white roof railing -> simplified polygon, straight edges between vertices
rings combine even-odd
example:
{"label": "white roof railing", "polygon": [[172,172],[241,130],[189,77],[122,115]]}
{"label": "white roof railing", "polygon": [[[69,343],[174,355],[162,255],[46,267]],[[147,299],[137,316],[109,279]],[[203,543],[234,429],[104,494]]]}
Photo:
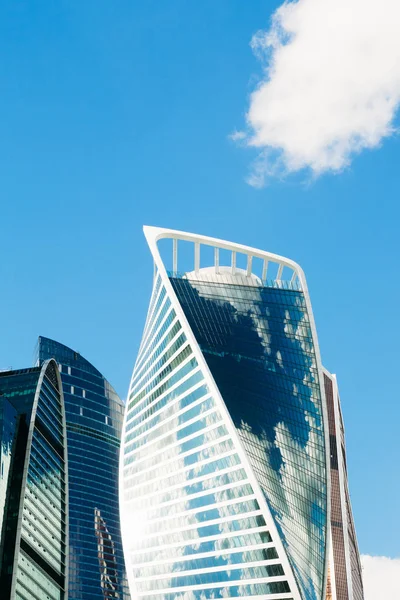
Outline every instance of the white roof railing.
{"label": "white roof railing", "polygon": [[[172,239],[172,274],[180,274],[179,263],[178,241],[183,241],[193,243],[193,270],[196,274],[200,269],[207,267],[215,268],[215,274],[219,274],[222,266],[220,254],[221,250],[230,252],[230,267],[233,275],[238,271],[237,261],[238,255],[246,256],[245,269],[241,269],[249,278],[253,275],[260,279],[262,283],[272,282],[278,287],[283,287],[291,289],[304,290],[306,286],[304,274],[300,266],[292,260],[275,254],[250,247],[210,237],[169,229],[148,226],[144,226],[144,233],[154,257],[159,255],[158,242],[163,239]],[[205,265],[201,250],[202,246],[214,247],[213,259],[210,265],[210,259]],[[262,265],[257,273],[254,259],[261,259]]]}

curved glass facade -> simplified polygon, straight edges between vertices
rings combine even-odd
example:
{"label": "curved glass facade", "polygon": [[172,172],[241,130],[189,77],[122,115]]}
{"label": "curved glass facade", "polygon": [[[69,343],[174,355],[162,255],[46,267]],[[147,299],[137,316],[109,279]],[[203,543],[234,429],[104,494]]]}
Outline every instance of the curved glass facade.
{"label": "curved glass facade", "polygon": [[[64,392],[67,428],[69,485],[69,600],[102,600],[110,598],[125,600],[129,598],[126,580],[121,542],[118,500],[118,460],[124,405],[108,382],[99,371],[78,353],[59,343],[44,337],[39,337],[38,356],[40,363],[52,356],[58,361]],[[106,548],[112,548],[112,558]]]}
{"label": "curved glass facade", "polygon": [[177,297],[236,427],[253,469],[273,515],[288,556],[303,592],[303,597],[309,600],[320,598],[323,590],[327,528],[327,481],[325,443],[320,386],[313,341],[304,294],[297,290],[261,286],[253,279],[254,285],[243,284],[239,276],[210,277],[209,272],[202,281],[202,271],[189,277],[170,279]]}
{"label": "curved glass facade", "polygon": [[123,452],[121,456],[121,468],[123,472],[122,517],[126,558],[130,565],[136,596],[157,599],[210,598],[276,594],[274,598],[290,598],[290,588],[264,516],[256,497],[249,475],[206,380],[163,286],[157,277],[141,347],[132,379],[128,403]]}
{"label": "curved glass facade", "polygon": [[[325,595],[327,526],[329,510],[324,395],[320,380],[321,367],[308,301],[292,263],[275,256],[212,239],[155,229],[155,236],[173,238],[173,270],[168,274],[150,233],[148,238],[156,266],[152,297],[128,396],[120,465],[120,496],[123,540],[132,597],[139,598],[184,600],[234,597],[279,600],[323,600]],[[195,270],[177,274],[177,240],[193,241]],[[200,268],[200,244],[214,245],[214,265],[205,269]],[[231,251],[231,266],[219,266],[220,248]],[[252,274],[252,262],[261,256],[262,278]],[[247,269],[238,269],[236,252],[246,252]],[[274,277],[267,279],[269,255],[278,264]],[[286,264],[291,270],[285,286],[281,279]]]}
{"label": "curved glass facade", "polygon": [[2,454],[0,489],[2,515],[2,533],[0,549],[1,569],[0,577],[1,597],[5,600],[63,600],[67,598],[67,524],[68,520],[67,503],[66,432],[61,383],[55,361],[46,361],[42,368],[0,373],[1,438]]}

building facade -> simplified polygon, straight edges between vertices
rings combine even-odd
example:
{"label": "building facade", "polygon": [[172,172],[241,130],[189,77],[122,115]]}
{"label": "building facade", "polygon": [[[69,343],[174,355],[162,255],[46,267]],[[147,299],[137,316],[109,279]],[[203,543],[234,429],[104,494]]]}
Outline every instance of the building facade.
{"label": "building facade", "polygon": [[0,595],[3,600],[67,600],[68,574],[68,496],[65,416],[61,380],[55,360],[48,360],[40,367],[15,371],[0,372],[0,522],[1,526],[0,543]]}
{"label": "building facade", "polygon": [[[277,255],[215,239],[157,228],[144,228],[155,265],[153,290],[143,335],[131,381],[124,422],[120,464],[120,504],[124,550],[131,593],[134,600],[202,600],[233,597],[278,600],[325,600],[329,568],[330,496],[331,486],[328,413],[325,395],[324,376],[313,315],[304,273],[296,263]],[[170,243],[170,263],[159,253],[166,243]]]}
{"label": "building facade", "polygon": [[38,360],[40,364],[52,357],[58,362],[64,392],[68,448],[69,492],[69,600],[100,600],[111,599],[127,600],[129,596],[126,579],[121,541],[118,501],[118,460],[124,405],[110,384],[94,366],[77,352],[49,338],[40,337],[38,345]]}
{"label": "building facade", "polygon": [[331,486],[330,567],[331,594],[326,600],[363,600],[364,596],[361,565],[350,500],[348,482],[344,427],[336,377],[324,369],[324,385],[328,412],[330,447],[330,467]]}

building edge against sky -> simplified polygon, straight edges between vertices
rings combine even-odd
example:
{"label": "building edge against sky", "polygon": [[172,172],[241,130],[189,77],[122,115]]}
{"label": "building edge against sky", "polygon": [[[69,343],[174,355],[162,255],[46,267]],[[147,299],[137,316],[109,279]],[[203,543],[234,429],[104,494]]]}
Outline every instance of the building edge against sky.
{"label": "building edge against sky", "polygon": [[331,467],[330,471],[331,481],[331,500],[330,563],[331,597],[326,600],[363,600],[364,594],[362,576],[362,570],[350,499],[347,470],[347,465],[345,443],[345,432],[336,377],[324,369],[324,382],[328,412],[329,426]]}
{"label": "building edge against sky", "polygon": [[130,600],[126,578],[121,540],[118,499],[118,469],[119,451],[124,405],[108,381],[93,365],[77,352],[59,342],[40,336],[36,352],[38,365],[52,357],[58,362],[64,393],[68,450],[69,491],[69,600],[101,600],[115,598],[121,600]]}
{"label": "building edge against sky", "polygon": [[[303,270],[291,260],[248,247],[177,231],[145,227],[145,232],[155,263],[154,286],[142,340],[132,377],[126,410],[120,461],[120,500],[123,542],[132,597],[172,600],[176,598],[243,597],[268,596],[275,599],[321,600],[325,593],[329,559],[328,544],[330,533],[330,471],[329,426],[323,372],[309,295]],[[158,243],[171,239],[171,267],[167,270],[159,252]],[[192,247],[182,249],[183,263],[193,256],[191,267],[178,268],[178,244]]]}
{"label": "building edge against sky", "polygon": [[68,596],[68,495],[66,433],[64,404],[61,380],[55,360],[48,360],[40,367],[0,372],[0,436],[1,448],[0,505],[1,532],[0,541],[0,586],[2,599],[30,600],[34,598],[54,600],[65,600]]}

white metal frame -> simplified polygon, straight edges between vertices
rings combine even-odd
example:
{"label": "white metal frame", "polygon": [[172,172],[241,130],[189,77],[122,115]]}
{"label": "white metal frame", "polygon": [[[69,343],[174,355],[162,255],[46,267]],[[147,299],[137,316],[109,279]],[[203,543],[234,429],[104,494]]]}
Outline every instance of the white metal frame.
{"label": "white metal frame", "polygon": [[[175,230],[144,226],[143,230],[155,262],[155,273],[158,271],[165,286],[164,276],[166,273],[165,268],[158,249],[157,243],[162,239],[173,239],[173,272],[178,272],[178,241],[185,241],[194,243],[194,273],[198,272],[201,268],[201,246],[210,246],[214,248],[214,265],[206,265],[215,267],[215,273],[220,273],[219,249],[231,252],[231,266],[233,274],[237,272],[237,254],[244,254],[247,258],[246,275],[250,276],[253,274],[259,277],[254,271],[253,258],[260,258],[263,262],[262,275],[260,279],[264,281],[268,280],[268,271],[272,263],[278,266],[277,276],[269,279],[274,279],[277,287],[282,285],[282,277],[284,266],[291,270],[292,274],[290,279],[285,280],[293,284],[298,281],[302,290],[306,289],[306,283],[304,273],[299,265],[290,259],[268,252],[260,250],[247,246],[210,237]],[[160,263],[163,268],[161,272]]]}

